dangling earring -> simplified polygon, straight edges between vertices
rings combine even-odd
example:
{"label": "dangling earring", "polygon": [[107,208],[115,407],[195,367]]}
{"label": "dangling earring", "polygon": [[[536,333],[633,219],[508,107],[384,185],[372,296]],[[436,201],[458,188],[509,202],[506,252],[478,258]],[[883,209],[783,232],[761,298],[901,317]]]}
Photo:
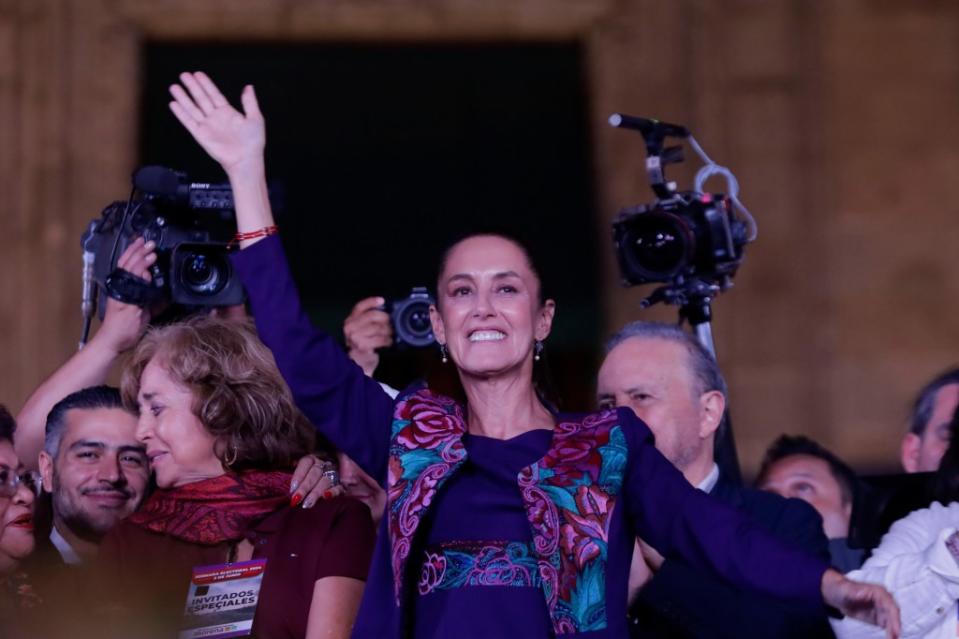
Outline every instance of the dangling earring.
{"label": "dangling earring", "polygon": [[238,448],[235,444],[231,444],[231,455],[229,459],[224,458],[224,464],[227,468],[231,468],[237,460],[238,456]]}
{"label": "dangling earring", "polygon": [[543,342],[537,339],[534,343],[534,361],[540,361],[541,357],[541,353],[543,352],[544,346]]}
{"label": "dangling earring", "polygon": [[441,356],[441,360],[443,364],[447,364],[448,360],[446,344],[439,344]]}

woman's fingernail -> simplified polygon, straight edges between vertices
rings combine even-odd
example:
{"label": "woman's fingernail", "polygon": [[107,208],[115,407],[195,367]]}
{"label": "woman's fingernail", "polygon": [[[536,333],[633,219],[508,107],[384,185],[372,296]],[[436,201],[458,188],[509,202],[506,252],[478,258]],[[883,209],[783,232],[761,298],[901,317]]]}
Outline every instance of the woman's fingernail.
{"label": "woman's fingernail", "polygon": [[292,507],[295,507],[302,501],[303,497],[301,494],[294,494],[290,501]]}
{"label": "woman's fingernail", "polygon": [[298,487],[299,483],[296,479],[291,482],[290,488],[290,492],[291,494],[295,492]]}
{"label": "woman's fingernail", "polygon": [[323,498],[325,499],[329,499],[334,494],[330,491],[325,491],[323,494]]}
{"label": "woman's fingernail", "polygon": [[308,509],[312,507],[315,503],[315,499],[311,497],[303,504],[303,509]]}

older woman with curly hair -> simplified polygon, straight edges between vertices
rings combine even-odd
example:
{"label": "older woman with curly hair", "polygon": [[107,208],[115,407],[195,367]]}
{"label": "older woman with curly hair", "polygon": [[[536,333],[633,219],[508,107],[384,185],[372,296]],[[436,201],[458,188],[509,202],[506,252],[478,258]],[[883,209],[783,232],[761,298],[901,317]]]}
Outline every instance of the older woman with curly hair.
{"label": "older woman with curly hair", "polygon": [[264,558],[267,562],[251,631],[256,637],[347,637],[358,607],[375,539],[368,508],[349,497],[321,501],[311,509],[291,508],[289,496],[290,473],[296,461],[315,448],[315,431],[297,409],[269,353],[248,324],[202,317],[151,331],[139,342],[123,375],[121,387],[125,403],[139,412],[137,437],[145,446],[159,487],[139,509],[109,533],[101,548],[102,572],[113,621],[130,622],[140,637],[152,632],[165,637],[180,623],[193,568]]}

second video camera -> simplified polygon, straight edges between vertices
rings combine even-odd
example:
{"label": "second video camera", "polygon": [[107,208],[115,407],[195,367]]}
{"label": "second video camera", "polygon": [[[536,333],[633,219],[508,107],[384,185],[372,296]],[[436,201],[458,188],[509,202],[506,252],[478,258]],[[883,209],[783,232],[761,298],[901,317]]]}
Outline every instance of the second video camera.
{"label": "second video camera", "polygon": [[[133,193],[127,202],[114,202],[104,210],[100,218],[92,221],[81,241],[85,263],[92,261],[91,278],[99,288],[101,301],[104,294],[141,306],[170,305],[182,307],[186,311],[199,308],[240,304],[246,299],[242,286],[229,261],[226,247],[236,231],[232,192],[228,184],[191,183],[183,173],[159,166],[148,166],[140,169],[133,176]],[[155,242],[157,259],[150,269],[151,282],[117,268],[117,260],[137,236]],[[101,319],[106,305],[99,303]]]}
{"label": "second video camera", "polygon": [[[647,306],[660,301],[683,306],[698,298],[708,298],[732,286],[732,279],[743,259],[743,247],[756,237],[755,221],[735,197],[736,181],[728,170],[711,162],[685,127],[660,121],[614,113],[610,118],[610,125],[638,130],[645,140],[647,152],[646,170],[650,185],[657,197],[656,202],[623,208],[613,222],[613,238],[624,284],[630,286],[653,282],[666,283],[643,302]],[[688,139],[707,164],[698,174],[695,190],[677,191],[675,183],[665,181],[664,167],[668,164],[682,161],[682,147],[663,147],[666,137]],[[731,185],[731,195],[703,192],[701,185],[713,172],[726,175]],[[737,218],[736,211],[742,213],[743,219]]]}

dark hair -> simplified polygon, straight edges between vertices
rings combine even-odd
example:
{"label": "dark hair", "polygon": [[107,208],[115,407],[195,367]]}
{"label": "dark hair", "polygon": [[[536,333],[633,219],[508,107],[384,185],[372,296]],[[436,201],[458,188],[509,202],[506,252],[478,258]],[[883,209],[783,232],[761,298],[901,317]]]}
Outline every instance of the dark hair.
{"label": "dark hair", "polygon": [[45,431],[44,451],[53,458],[57,457],[60,446],[66,426],[65,417],[67,412],[74,409],[85,410],[90,410],[102,408],[113,408],[126,410],[123,404],[119,389],[105,385],[99,385],[79,390],[72,393],[56,403],[47,415]]}
{"label": "dark hair", "polygon": [[959,501],[959,406],[953,414],[950,424],[950,442],[941,460],[935,477],[934,488],[934,498],[944,504]]}
{"label": "dark hair", "polygon": [[16,428],[16,423],[14,418],[5,406],[0,403],[0,441],[7,441],[12,444],[14,439],[14,435]]}
{"label": "dark hair", "polygon": [[800,435],[792,436],[784,434],[774,441],[766,451],[755,484],[759,485],[763,482],[774,464],[788,457],[802,455],[818,458],[826,462],[829,467],[831,473],[839,485],[844,503],[851,504],[857,491],[858,480],[853,470],[833,453],[808,437]]}
{"label": "dark hair", "polygon": [[482,237],[492,237],[501,239],[511,243],[517,247],[525,257],[527,265],[536,277],[539,287],[538,301],[542,305],[546,300],[551,298],[550,290],[541,270],[542,261],[537,256],[532,248],[532,244],[525,241],[515,234],[496,229],[485,229],[459,235],[444,248],[433,279],[437,287],[437,300],[440,299],[439,291],[440,278],[446,268],[451,253],[458,245],[467,240]]}
{"label": "dark hair", "polygon": [[122,376],[121,389],[124,402],[128,407],[136,407],[142,373],[150,361],[157,358],[174,381],[193,392],[193,411],[208,432],[219,439],[216,455],[233,470],[291,468],[300,458],[314,450],[317,439],[313,428],[296,406],[291,393],[276,367],[272,354],[260,340],[250,322],[219,319],[204,315],[166,326],[152,329],[138,343]]}
{"label": "dark hair", "polygon": [[937,392],[946,385],[959,384],[959,367],[954,367],[940,374],[924,386],[920,391],[914,401],[909,428],[909,432],[922,436],[932,416]]}

